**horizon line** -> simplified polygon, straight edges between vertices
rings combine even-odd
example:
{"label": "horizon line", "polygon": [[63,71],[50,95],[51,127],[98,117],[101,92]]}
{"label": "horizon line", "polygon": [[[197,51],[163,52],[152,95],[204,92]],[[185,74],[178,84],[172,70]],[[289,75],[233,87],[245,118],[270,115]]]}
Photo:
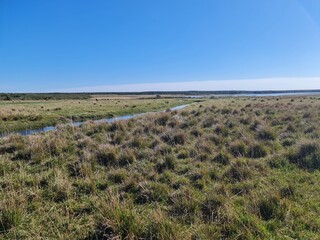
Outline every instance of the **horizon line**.
{"label": "horizon line", "polygon": [[293,78],[284,77],[280,78],[260,78],[250,79],[228,80],[217,80],[195,81],[169,82],[147,83],[122,84],[116,85],[106,85],[94,86],[80,87],[64,89],[60,89],[53,92],[59,92],[63,93],[70,92],[97,92],[95,93],[103,92],[107,93],[116,92],[155,92],[186,91],[292,91],[315,90],[320,89],[320,77],[305,77]]}
{"label": "horizon line", "polygon": [[145,91],[137,92],[133,91],[123,92],[116,92],[118,91],[112,92],[61,92],[57,91],[43,92],[0,92],[0,94],[117,94],[121,95],[128,94],[163,94],[172,93],[177,94],[182,93],[180,94],[189,93],[198,93],[219,94],[229,94],[256,93],[305,93],[320,92],[320,88],[318,89],[303,89],[281,90],[189,90],[181,91],[177,90],[163,91]]}
{"label": "horizon line", "polygon": [[261,78],[243,79],[215,80],[183,81],[168,82],[146,83],[135,83],[129,84],[107,85],[75,87],[71,88],[47,89],[30,90],[24,91],[4,89],[2,93],[133,93],[156,92],[199,92],[208,91],[215,92],[248,91],[246,92],[259,91],[315,91],[320,90],[320,77],[278,77],[274,78]]}

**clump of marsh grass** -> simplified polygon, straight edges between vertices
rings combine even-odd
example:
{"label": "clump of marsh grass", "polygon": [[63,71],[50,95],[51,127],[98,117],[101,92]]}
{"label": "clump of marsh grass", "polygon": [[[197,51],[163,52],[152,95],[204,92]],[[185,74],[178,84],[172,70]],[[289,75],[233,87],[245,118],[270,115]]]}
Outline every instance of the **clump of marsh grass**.
{"label": "clump of marsh grass", "polygon": [[288,154],[289,161],[294,164],[301,168],[309,170],[315,170],[320,169],[320,146],[318,142],[316,141],[307,141],[301,143],[297,145],[295,149],[292,150],[292,152]]}
{"label": "clump of marsh grass", "polygon": [[127,171],[123,169],[118,169],[120,170],[115,170],[110,173],[109,172],[108,179],[114,183],[119,184],[125,182],[125,180],[126,180],[128,176],[128,172]]}
{"label": "clump of marsh grass", "polygon": [[140,234],[142,239],[176,239],[183,238],[185,237],[178,225],[173,223],[172,221],[168,220],[168,216],[166,216],[163,212],[163,211],[156,209],[149,216],[149,221],[145,228],[144,227],[144,231]]}
{"label": "clump of marsh grass", "polygon": [[234,182],[247,180],[253,177],[253,168],[249,165],[247,161],[241,160],[236,160],[225,173],[224,176],[228,181]]}
{"label": "clump of marsh grass", "polygon": [[268,154],[268,150],[266,146],[261,143],[257,143],[249,147],[247,154],[248,157],[253,158],[262,158],[267,156]]}
{"label": "clump of marsh grass", "polygon": [[12,229],[17,227],[22,223],[23,219],[25,213],[21,205],[21,204],[16,201],[18,199],[7,200],[3,202],[2,203],[0,207],[0,234],[3,233],[10,231]]}
{"label": "clump of marsh grass", "polygon": [[170,202],[172,206],[170,211],[172,216],[177,217],[187,224],[191,224],[195,221],[200,208],[199,200],[197,198],[196,193],[195,193],[189,189],[181,189],[180,191],[176,192],[170,196]]}
{"label": "clump of marsh grass", "polygon": [[242,141],[237,141],[233,143],[230,146],[230,151],[234,157],[243,157],[247,155],[247,150],[248,152],[246,144]]}
{"label": "clump of marsh grass", "polygon": [[169,170],[174,170],[176,165],[176,160],[174,156],[172,155],[167,155],[169,156],[165,156],[165,158],[160,160],[156,165],[155,168],[158,173],[162,173],[163,171],[168,169]]}
{"label": "clump of marsh grass", "polygon": [[202,217],[204,221],[210,223],[218,221],[222,211],[224,211],[225,200],[223,197],[216,195],[210,195],[206,197],[206,199],[202,202],[201,207],[201,209]]}
{"label": "clump of marsh grass", "polygon": [[112,239],[116,238],[125,239],[134,239],[140,235],[141,231],[141,219],[139,219],[136,210],[128,203],[123,203],[119,201],[116,197],[109,197],[106,201],[102,202],[98,202],[96,207],[99,209],[99,217],[97,220],[96,229],[92,232],[90,234],[88,238],[91,239]]}
{"label": "clump of marsh grass", "polygon": [[[317,125],[320,109],[315,99],[298,100],[287,105],[290,99],[244,98],[233,99],[225,98],[216,98],[198,103],[186,110],[147,115],[127,121],[96,124],[91,121],[79,127],[59,127],[58,131],[26,137],[12,135],[0,140],[0,209],[4,215],[0,218],[3,223],[0,238],[9,239],[19,238],[82,239],[259,239],[280,238],[285,234],[288,238],[317,239],[318,235],[317,217],[318,213],[319,191],[317,174],[319,149],[318,139],[320,135]],[[13,197],[21,200],[18,204],[5,204],[4,200]],[[53,227],[49,229],[43,224],[50,221]],[[111,100],[120,106],[125,105],[119,100]],[[104,105],[104,100],[99,99],[99,104]],[[132,110],[130,103],[126,103],[128,109]],[[167,108],[168,104],[162,104],[162,108]],[[288,131],[288,125],[292,126],[292,131]]]}
{"label": "clump of marsh grass", "polygon": [[207,117],[209,118],[204,119],[202,125],[203,128],[209,128],[213,126],[213,125],[217,123],[217,120],[216,119],[212,117]]}
{"label": "clump of marsh grass", "polygon": [[179,132],[172,132],[164,133],[161,138],[165,143],[172,145],[184,145],[186,143],[187,139],[187,137],[185,133],[183,132],[177,131]]}
{"label": "clump of marsh grass", "polygon": [[273,219],[280,220],[284,220],[286,212],[286,208],[284,204],[282,204],[280,199],[279,196],[275,195],[272,195],[268,197],[263,199],[258,202],[258,209],[259,215],[263,220],[268,221]]}
{"label": "clump of marsh grass", "polygon": [[226,152],[221,152],[215,156],[212,161],[218,163],[225,165],[228,165],[229,164],[231,160],[231,156]]}
{"label": "clump of marsh grass", "polygon": [[257,135],[259,139],[266,141],[274,141],[276,138],[276,133],[274,132],[272,128],[268,127],[262,127],[257,130]]}
{"label": "clump of marsh grass", "polygon": [[101,147],[100,145],[96,153],[96,156],[98,163],[104,166],[116,166],[117,164],[117,153],[115,148],[111,146],[106,145],[102,145]]}
{"label": "clump of marsh grass", "polygon": [[169,189],[167,185],[162,183],[155,182],[151,182],[146,184],[140,185],[136,192],[134,197],[135,199],[135,203],[139,204],[143,204],[155,202],[162,203],[167,203],[167,202],[169,198]]}
{"label": "clump of marsh grass", "polygon": [[127,127],[126,123],[123,121],[117,121],[109,125],[108,129],[107,130],[111,132],[120,131],[125,131]]}
{"label": "clump of marsh grass", "polygon": [[154,121],[156,125],[165,126],[166,126],[166,125],[170,118],[170,114],[166,113],[158,114],[161,115],[154,120],[156,121]]}
{"label": "clump of marsh grass", "polygon": [[120,166],[124,166],[134,163],[136,160],[136,156],[133,150],[129,149],[127,149],[122,151],[118,160]]}

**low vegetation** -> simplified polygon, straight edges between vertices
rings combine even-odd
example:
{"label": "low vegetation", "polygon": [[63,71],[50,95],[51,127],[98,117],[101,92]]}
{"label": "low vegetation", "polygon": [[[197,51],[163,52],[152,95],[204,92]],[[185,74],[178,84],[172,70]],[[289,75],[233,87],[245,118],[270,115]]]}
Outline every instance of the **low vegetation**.
{"label": "low vegetation", "polygon": [[[31,129],[35,129],[51,125],[64,124],[73,121],[81,121],[108,118],[115,116],[152,111],[164,110],[171,107],[193,102],[190,100],[177,98],[173,98],[161,99],[163,98],[153,99],[151,95],[147,98],[142,98],[132,97],[103,95],[93,96],[87,99],[86,95],[76,95],[74,96],[82,99],[70,99],[73,95],[65,95],[70,98],[55,100],[51,98],[39,100],[34,100],[30,95],[27,95],[29,100],[22,100],[0,101],[0,133],[9,133],[13,131]],[[66,96],[62,94],[62,97]]]}
{"label": "low vegetation", "polygon": [[25,93],[0,93],[0,100],[6,101],[17,100],[58,100],[77,99],[82,99],[82,100],[90,98],[90,94],[82,93],[73,94],[73,93]]}
{"label": "low vegetation", "polygon": [[0,140],[0,238],[7,239],[195,239],[320,239],[320,188],[319,184],[320,152],[320,97],[303,97],[291,98],[232,98],[210,99],[200,103],[194,103],[183,110],[149,114],[126,121],[96,124],[89,122],[77,128],[65,126],[55,131],[26,137],[11,135]]}

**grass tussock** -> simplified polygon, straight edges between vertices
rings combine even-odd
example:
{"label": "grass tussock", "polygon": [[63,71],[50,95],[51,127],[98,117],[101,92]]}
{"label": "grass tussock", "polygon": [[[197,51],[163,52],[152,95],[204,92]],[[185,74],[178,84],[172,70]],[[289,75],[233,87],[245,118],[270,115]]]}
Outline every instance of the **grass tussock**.
{"label": "grass tussock", "polygon": [[[151,114],[124,121],[96,124],[89,122],[79,127],[61,126],[57,131],[26,137],[13,135],[0,139],[0,239],[232,239],[318,239],[320,218],[319,170],[320,166],[319,124],[320,118],[319,99],[284,98],[236,98],[209,99],[192,105],[181,111],[169,111]],[[134,108],[126,101],[116,104],[125,108],[136,109],[140,107],[137,101]],[[170,100],[159,99],[159,103],[165,110]]]}

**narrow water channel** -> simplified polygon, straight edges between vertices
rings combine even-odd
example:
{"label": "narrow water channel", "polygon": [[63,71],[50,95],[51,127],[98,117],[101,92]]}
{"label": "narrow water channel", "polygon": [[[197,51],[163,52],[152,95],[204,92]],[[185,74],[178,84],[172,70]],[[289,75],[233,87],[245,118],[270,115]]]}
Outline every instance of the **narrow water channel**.
{"label": "narrow water channel", "polygon": [[[11,134],[17,134],[25,136],[36,134],[44,132],[52,131],[57,129],[57,126],[46,126],[41,128],[35,129],[28,129],[24,130],[14,131],[8,133],[4,133],[0,134],[0,138],[7,136]],[[105,118],[93,121],[95,123],[102,123],[107,122],[105,123],[110,123],[122,120],[127,120],[136,117],[144,115],[150,113],[157,113],[155,112],[147,112],[145,113],[131,114],[109,118]],[[74,127],[80,126],[86,122],[87,121],[83,121],[79,122],[72,122],[64,125],[67,126],[76,126]],[[179,110],[184,108],[190,104],[186,104],[184,105],[180,105],[170,108],[171,111]],[[157,111],[160,112],[164,112],[163,110],[161,111]]]}

